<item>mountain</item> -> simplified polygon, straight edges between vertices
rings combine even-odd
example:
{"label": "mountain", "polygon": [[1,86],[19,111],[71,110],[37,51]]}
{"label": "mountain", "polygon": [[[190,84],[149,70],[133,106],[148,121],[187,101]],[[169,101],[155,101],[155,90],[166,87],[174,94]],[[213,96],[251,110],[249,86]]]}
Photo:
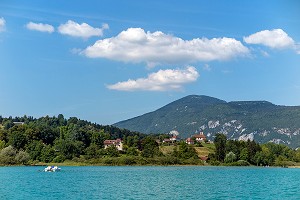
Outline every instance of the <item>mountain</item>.
{"label": "mountain", "polygon": [[173,130],[178,131],[181,138],[189,137],[197,132],[202,131],[207,135],[208,139],[213,140],[213,136],[217,133],[223,133],[230,139],[238,139],[242,140],[253,139],[258,142],[265,143],[270,141],[276,143],[282,143],[295,148],[300,146],[300,106],[283,106],[275,105],[267,101],[238,101],[228,102],[208,96],[190,95],[175,101],[157,110],[134,118],[119,122],[114,124],[114,126],[144,133],[168,133]]}

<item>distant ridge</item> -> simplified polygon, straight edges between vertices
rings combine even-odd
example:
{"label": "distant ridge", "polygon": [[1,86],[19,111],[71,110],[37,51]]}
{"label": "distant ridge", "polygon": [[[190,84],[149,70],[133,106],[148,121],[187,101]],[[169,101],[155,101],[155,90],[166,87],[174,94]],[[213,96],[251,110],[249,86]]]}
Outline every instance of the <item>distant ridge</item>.
{"label": "distant ridge", "polygon": [[173,130],[180,132],[180,137],[185,138],[190,136],[196,132],[202,131],[207,135],[209,139],[213,139],[213,136],[217,133],[225,133],[229,139],[254,139],[259,142],[267,142],[282,143],[292,147],[296,147],[300,146],[300,106],[279,106],[267,101],[236,101],[228,102],[212,97],[201,95],[189,95],[168,104],[152,112],[147,113],[143,115],[115,123],[114,126],[144,133],[168,133]]}

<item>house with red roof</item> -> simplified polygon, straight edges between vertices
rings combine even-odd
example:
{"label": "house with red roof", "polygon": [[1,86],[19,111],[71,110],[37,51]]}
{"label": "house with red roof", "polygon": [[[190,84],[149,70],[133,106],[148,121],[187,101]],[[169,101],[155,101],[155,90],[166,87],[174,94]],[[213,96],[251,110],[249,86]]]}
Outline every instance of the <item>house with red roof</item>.
{"label": "house with red roof", "polygon": [[175,135],[169,138],[165,138],[163,141],[163,143],[170,144],[172,144],[176,142],[177,140],[178,142],[178,136]]}
{"label": "house with red roof", "polygon": [[200,132],[200,133],[193,136],[197,142],[204,142],[206,139],[206,137],[203,132]]}
{"label": "house with red roof", "polygon": [[178,136],[177,135],[173,135],[170,139],[173,144],[175,142],[178,141]]}
{"label": "house with red roof", "polygon": [[106,149],[111,146],[115,146],[119,151],[122,151],[123,149],[123,145],[122,140],[118,138],[119,139],[113,140],[105,140],[104,143],[104,149]]}
{"label": "house with red roof", "polygon": [[208,156],[200,156],[200,159],[205,162],[208,160]]}
{"label": "house with red roof", "polygon": [[194,140],[191,138],[187,138],[186,141],[186,143],[190,145],[194,144]]}

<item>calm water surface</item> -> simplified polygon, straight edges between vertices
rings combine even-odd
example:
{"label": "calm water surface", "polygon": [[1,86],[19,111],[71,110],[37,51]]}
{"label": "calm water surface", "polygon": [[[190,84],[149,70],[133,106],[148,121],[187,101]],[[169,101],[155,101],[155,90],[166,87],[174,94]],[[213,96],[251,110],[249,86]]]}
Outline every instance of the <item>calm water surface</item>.
{"label": "calm water surface", "polygon": [[276,168],[232,167],[150,167],[62,167],[62,171],[54,173],[46,172],[41,172],[44,167],[0,167],[0,200],[13,199],[148,199],[252,199],[300,199],[300,169]]}

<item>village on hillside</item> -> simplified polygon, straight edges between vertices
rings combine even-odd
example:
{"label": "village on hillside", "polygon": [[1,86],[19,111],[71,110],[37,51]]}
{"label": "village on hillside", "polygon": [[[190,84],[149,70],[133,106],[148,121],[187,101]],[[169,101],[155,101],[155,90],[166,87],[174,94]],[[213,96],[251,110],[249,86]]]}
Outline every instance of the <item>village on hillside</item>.
{"label": "village on hillside", "polygon": [[[203,142],[210,143],[212,143],[212,141],[208,141],[206,138],[206,137],[203,132],[199,132],[199,134],[196,134],[184,140],[187,144],[192,145]],[[124,150],[123,149],[123,143],[122,139],[119,138],[115,140],[105,140],[104,143],[104,148],[106,149],[109,147],[114,146],[120,151]],[[172,135],[171,137],[163,139],[164,140],[157,139],[156,142],[160,145],[173,145],[177,142],[184,141],[177,136],[179,135]]]}
{"label": "village on hillside", "polygon": [[[208,140],[203,132],[200,132],[197,134],[192,135],[192,136],[185,139],[181,139],[178,135],[179,135],[177,131],[176,130],[174,134],[172,134],[172,130],[170,135],[171,136],[163,139],[157,139],[155,140],[158,145],[161,146],[175,146],[177,143],[185,141],[184,142],[189,145],[193,145],[198,144],[198,147],[202,147],[201,143],[213,143],[213,142]],[[123,151],[124,149],[124,143],[122,139],[118,138],[119,139],[111,140],[105,140],[103,144],[104,145],[104,149],[106,149],[110,147],[114,147],[119,151]],[[207,158],[207,155],[203,156],[200,156],[200,159],[204,161],[206,161],[208,157]]]}
{"label": "village on hillside", "polygon": [[227,135],[221,134],[215,135],[213,142],[208,140],[206,135],[202,130],[187,138],[180,138],[181,134],[174,130],[166,134],[152,134],[148,135],[110,126],[102,126],[78,119],[73,117],[67,120],[61,115],[57,117],[50,117],[48,116],[37,119],[25,116],[21,118],[4,118],[0,116],[0,165],[31,164],[75,162],[76,163],[111,165],[147,165],[151,164],[160,165],[173,165],[177,164],[184,165],[202,165],[206,164],[213,165],[247,166],[251,165],[262,166],[290,166],[297,165],[300,161],[300,151],[296,149],[292,149],[287,146],[273,143],[260,144],[252,140],[235,140],[227,139]]}

